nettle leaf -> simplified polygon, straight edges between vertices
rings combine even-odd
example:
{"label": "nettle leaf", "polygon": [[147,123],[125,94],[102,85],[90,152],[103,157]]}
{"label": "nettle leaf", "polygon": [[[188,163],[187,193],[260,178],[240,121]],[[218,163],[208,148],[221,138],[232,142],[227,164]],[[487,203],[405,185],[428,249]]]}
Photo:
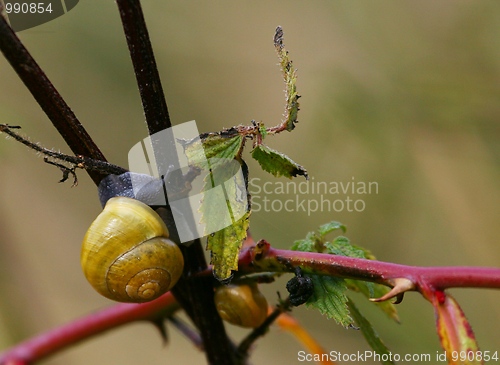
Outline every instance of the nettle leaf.
{"label": "nettle leaf", "polygon": [[190,165],[195,166],[204,170],[208,170],[216,167],[224,163],[229,160],[233,160],[240,153],[244,139],[235,130],[231,129],[223,132],[206,134],[189,141],[182,141],[183,146]]}
{"label": "nettle leaf", "polygon": [[208,236],[207,249],[211,251],[214,274],[219,280],[224,281],[230,278],[233,270],[237,270],[237,263],[239,251],[246,237],[249,224],[250,208],[246,187],[247,171],[246,164],[242,161],[231,160],[211,170],[211,173],[205,176],[204,181],[203,196],[200,209],[201,215],[201,221],[205,226],[205,232]]}
{"label": "nettle leaf", "polygon": [[295,241],[291,248],[291,250],[307,252],[319,252],[317,247],[321,247],[321,252],[322,250],[322,245],[321,238],[317,236],[318,235],[314,232],[308,232],[305,239]]}
{"label": "nettle leaf", "polygon": [[318,232],[321,236],[324,236],[336,230],[341,229],[344,234],[346,231],[346,226],[339,222],[335,221],[331,221],[331,222],[324,224],[323,225],[319,227]]}
{"label": "nettle leaf", "polygon": [[[327,254],[332,254],[367,259],[375,259],[372,253],[368,250],[356,245],[353,245],[347,237],[343,236],[339,236],[330,242],[325,242],[325,236],[330,233],[339,229],[345,232],[346,228],[341,222],[332,221],[332,222],[320,226],[317,233],[313,232],[309,232],[304,239],[295,241],[291,249],[306,252],[324,252],[326,249]],[[342,280],[335,283],[342,289],[337,292],[332,288],[333,294],[341,298],[345,297],[344,292],[346,288],[355,291],[360,292],[368,298],[377,298],[381,297],[391,289],[384,286],[370,282],[348,279],[343,279],[333,278],[336,280]],[[391,318],[398,322],[399,320],[396,308],[390,301],[374,303]],[[320,303],[322,314],[325,309],[326,305]]]}
{"label": "nettle leaf", "polygon": [[[352,327],[353,321],[349,314],[349,311],[346,304],[347,300],[345,293],[347,287],[344,279],[327,276],[315,275],[308,275],[313,281],[314,289],[314,293],[308,301],[306,306],[318,309],[322,314],[334,319],[338,323],[346,327]],[[309,232],[304,239],[295,241],[291,249],[306,252],[318,252],[318,248],[323,249],[323,245],[319,244],[323,236],[319,236],[314,232]]]}
{"label": "nettle leaf", "polygon": [[262,144],[255,147],[251,153],[252,157],[258,161],[262,169],[270,173],[276,177],[284,176],[290,178],[301,175],[308,179],[307,171],[300,165],[296,163],[287,156]]}
{"label": "nettle leaf", "polygon": [[327,253],[345,256],[360,258],[366,258],[363,250],[351,244],[349,239],[343,236],[339,236],[331,242],[326,242],[324,246],[326,247]]}
{"label": "nettle leaf", "polygon": [[209,236],[208,237],[207,249],[211,250],[211,263],[214,267],[213,270],[214,274],[218,280],[223,281],[230,279],[232,275],[232,271],[238,269],[238,255],[243,242],[247,235],[247,231],[249,224],[248,219],[251,212],[247,212],[243,217],[234,224],[227,227]]}
{"label": "nettle leaf", "polygon": [[306,252],[314,252],[314,241],[313,241],[306,239],[302,239],[304,240],[299,240],[295,241],[291,248],[291,250]]}
{"label": "nettle leaf", "polygon": [[189,141],[183,141],[183,146],[190,165],[195,166],[207,172],[204,178],[204,185],[202,191],[202,199],[200,208],[201,218],[207,238],[207,249],[211,251],[211,262],[214,267],[214,274],[219,280],[224,281],[231,278],[232,270],[237,270],[238,254],[243,242],[247,235],[248,221],[250,210],[247,198],[247,193],[245,177],[238,172],[241,167],[245,167],[243,161],[238,162],[234,159],[240,154],[244,139],[234,128],[217,133],[209,133]]}
{"label": "nettle leaf", "polygon": [[381,359],[387,359],[380,362],[386,365],[394,365],[395,363],[389,359],[392,357],[390,355],[389,357],[390,351],[380,338],[378,334],[374,329],[372,325],[359,311],[353,302],[349,298],[347,305],[354,320],[356,324],[360,329],[363,335],[370,346],[377,354],[379,354]]}
{"label": "nettle leaf", "polygon": [[[247,195],[246,183],[244,175],[246,168],[243,161],[230,160],[223,164],[222,161],[204,177],[204,185],[202,189],[202,197],[200,212],[202,215],[201,222],[205,224],[205,234],[208,235],[232,224],[250,210]],[[243,174],[240,171],[243,166]]]}
{"label": "nettle leaf", "polygon": [[314,293],[308,301],[306,306],[318,309],[322,314],[334,319],[337,323],[342,325],[345,327],[354,327],[354,322],[350,315],[347,305],[348,298],[345,294],[346,286],[344,279],[328,276],[310,275],[314,286]]}
{"label": "nettle leaf", "polygon": [[[325,243],[326,248],[328,253],[352,257],[371,259],[375,259],[374,258],[370,251],[355,245],[352,245],[347,237],[342,236],[338,236],[334,241]],[[355,291],[359,291],[368,298],[376,298],[381,297],[390,290],[388,287],[370,282],[348,279],[346,279],[346,283],[349,289]],[[395,305],[389,301],[383,301],[374,303],[391,318],[399,323],[399,319]]]}

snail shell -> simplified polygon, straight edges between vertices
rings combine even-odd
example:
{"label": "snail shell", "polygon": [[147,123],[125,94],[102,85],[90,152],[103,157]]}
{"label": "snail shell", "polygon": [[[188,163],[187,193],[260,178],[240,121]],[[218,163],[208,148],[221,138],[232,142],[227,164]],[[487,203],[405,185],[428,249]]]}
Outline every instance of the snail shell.
{"label": "snail shell", "polygon": [[107,298],[122,302],[144,302],[152,300],[162,295],[174,286],[182,274],[184,262],[182,254],[178,246],[172,241],[168,239],[169,233],[165,224],[155,211],[145,204],[137,200],[125,197],[115,197],[108,200],[103,210],[89,228],[83,240],[81,255],[81,264],[85,276],[94,289]]}
{"label": "snail shell", "polygon": [[229,323],[243,327],[251,328],[255,328],[261,325],[266,320],[268,308],[267,300],[258,289],[256,284],[244,285],[233,285],[221,286],[216,289],[214,300],[215,300],[216,308],[221,318]]}

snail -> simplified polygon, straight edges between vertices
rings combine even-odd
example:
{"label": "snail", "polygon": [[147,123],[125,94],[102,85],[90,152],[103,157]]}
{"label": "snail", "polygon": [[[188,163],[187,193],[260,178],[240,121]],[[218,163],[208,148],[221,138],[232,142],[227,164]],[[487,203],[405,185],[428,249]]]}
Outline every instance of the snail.
{"label": "snail", "polygon": [[113,197],[108,199],[103,210],[89,228],[83,240],[81,255],[81,264],[86,278],[96,291],[110,299],[122,302],[144,302],[152,300],[162,295],[174,286],[182,274],[184,262],[180,248],[172,241],[168,239],[169,233],[165,224],[155,211],[145,204],[135,199],[124,197]]}
{"label": "snail", "polygon": [[243,327],[251,328],[255,328],[261,325],[266,320],[268,308],[267,300],[258,289],[256,284],[245,284],[243,285],[233,285],[221,286],[216,289],[214,300],[215,300],[216,308],[221,318],[229,323]]}

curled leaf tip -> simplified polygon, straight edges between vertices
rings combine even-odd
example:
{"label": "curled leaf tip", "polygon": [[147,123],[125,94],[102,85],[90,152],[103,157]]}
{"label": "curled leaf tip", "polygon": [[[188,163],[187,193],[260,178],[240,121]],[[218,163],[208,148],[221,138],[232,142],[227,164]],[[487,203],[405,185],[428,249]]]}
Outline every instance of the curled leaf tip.
{"label": "curled leaf tip", "polygon": [[274,37],[274,44],[276,48],[283,48],[283,30],[281,26],[277,26]]}
{"label": "curled leaf tip", "polygon": [[415,284],[411,280],[404,278],[397,278],[392,280],[394,285],[392,289],[386,294],[379,298],[370,298],[370,301],[375,302],[380,302],[385,301],[391,299],[395,297],[397,299],[393,304],[398,304],[402,302],[405,292],[415,289]]}

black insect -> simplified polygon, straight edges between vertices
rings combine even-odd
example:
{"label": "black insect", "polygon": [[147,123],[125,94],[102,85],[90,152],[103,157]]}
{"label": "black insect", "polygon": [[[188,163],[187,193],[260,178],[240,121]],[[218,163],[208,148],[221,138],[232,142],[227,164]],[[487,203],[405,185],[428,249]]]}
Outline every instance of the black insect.
{"label": "black insect", "polygon": [[291,306],[298,306],[303,304],[307,302],[314,292],[314,286],[311,277],[303,276],[300,267],[297,267],[295,271],[296,276],[288,281],[286,285],[286,288],[290,294],[289,299]]}

